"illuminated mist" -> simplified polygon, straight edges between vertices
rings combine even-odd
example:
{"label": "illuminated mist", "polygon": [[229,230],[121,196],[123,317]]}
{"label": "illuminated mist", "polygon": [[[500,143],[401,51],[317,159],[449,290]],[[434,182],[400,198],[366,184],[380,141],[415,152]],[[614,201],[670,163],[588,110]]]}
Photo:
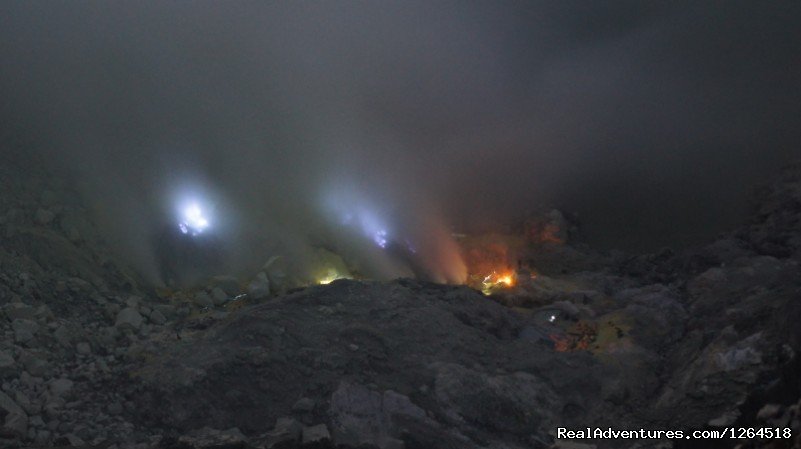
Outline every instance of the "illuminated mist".
{"label": "illuminated mist", "polygon": [[[544,204],[579,213],[590,241],[602,247],[646,248],[699,243],[737,221],[745,208],[747,187],[797,155],[801,138],[799,78],[798,4],[737,5],[624,2],[589,5],[585,2],[402,2],[252,2],[52,3],[7,2],[0,6],[0,84],[3,137],[15,136],[78,178],[110,241],[149,278],[154,280],[152,234],[166,223],[188,223],[187,232],[213,233],[225,242],[227,271],[251,275],[269,258],[280,253],[300,271],[309,271],[320,247],[338,252],[367,276],[379,279],[415,275],[442,282],[464,282],[465,268],[451,233],[507,223]],[[197,211],[185,213],[195,203],[209,224],[199,230]]]}

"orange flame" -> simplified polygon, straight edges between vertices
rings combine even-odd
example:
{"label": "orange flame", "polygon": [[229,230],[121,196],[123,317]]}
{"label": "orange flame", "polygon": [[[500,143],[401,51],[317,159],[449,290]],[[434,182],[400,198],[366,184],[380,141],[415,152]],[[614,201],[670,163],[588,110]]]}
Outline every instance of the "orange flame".
{"label": "orange flame", "polygon": [[506,288],[513,287],[515,284],[516,277],[515,273],[507,271],[501,272],[500,274],[496,271],[494,271],[482,278],[479,277],[475,286],[475,288],[480,288],[484,294],[488,295],[492,293],[493,289],[500,287]]}
{"label": "orange flame", "polygon": [[507,286],[513,286],[514,284],[514,278],[512,274],[504,274],[497,277],[497,283],[504,284]]}

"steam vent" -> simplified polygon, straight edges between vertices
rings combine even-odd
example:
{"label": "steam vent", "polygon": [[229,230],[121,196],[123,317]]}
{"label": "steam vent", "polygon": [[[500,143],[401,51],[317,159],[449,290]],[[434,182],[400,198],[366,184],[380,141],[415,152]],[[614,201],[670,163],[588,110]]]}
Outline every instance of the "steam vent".
{"label": "steam vent", "polygon": [[262,2],[197,0],[190,2],[0,2],[0,449],[801,449],[801,1],[741,2],[346,0]]}

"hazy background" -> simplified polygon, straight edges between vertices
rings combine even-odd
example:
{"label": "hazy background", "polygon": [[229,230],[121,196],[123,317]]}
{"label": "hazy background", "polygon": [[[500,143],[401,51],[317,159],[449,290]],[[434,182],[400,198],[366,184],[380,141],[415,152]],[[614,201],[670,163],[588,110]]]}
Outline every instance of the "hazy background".
{"label": "hazy background", "polygon": [[30,147],[82,176],[96,212],[105,218],[111,236],[139,264],[147,267],[150,248],[145,244],[156,225],[174,213],[177,195],[201,195],[215,204],[215,226],[233,242],[244,266],[264,257],[249,250],[283,244],[300,253],[313,244],[335,240],[388,274],[397,272],[359,231],[340,233],[337,220],[350,213],[370,215],[397,236],[411,236],[444,278],[452,277],[449,266],[459,265],[448,232],[508,222],[529,210],[549,205],[580,214],[588,240],[599,247],[643,250],[700,243],[740,221],[752,183],[766,180],[801,150],[801,2],[497,1],[175,2],[0,2],[0,115],[4,135],[22,136]]}

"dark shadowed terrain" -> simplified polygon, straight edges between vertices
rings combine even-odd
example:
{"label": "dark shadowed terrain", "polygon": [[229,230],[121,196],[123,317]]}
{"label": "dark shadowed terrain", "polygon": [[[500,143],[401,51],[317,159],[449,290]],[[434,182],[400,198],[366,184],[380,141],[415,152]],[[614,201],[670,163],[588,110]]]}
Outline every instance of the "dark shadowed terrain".
{"label": "dark shadowed terrain", "polygon": [[[64,180],[21,159],[5,159],[3,167],[0,274],[2,308],[0,358],[2,429],[0,436],[3,447],[232,448],[332,447],[353,448],[702,448],[714,447],[799,448],[801,305],[798,301],[801,278],[801,171],[794,165],[758,191],[749,221],[699,249],[638,255],[598,252],[567,242],[547,242],[522,254],[523,265],[539,264],[538,275],[486,296],[471,288],[404,279],[383,282],[340,279],[326,285],[280,289],[281,273],[267,266],[268,286],[230,277],[215,277],[205,290],[153,290],[108,251],[81,199]],[[697,440],[566,440],[558,438],[557,427],[586,428],[718,430],[731,426],[792,428],[792,438],[772,440]]]}
{"label": "dark shadowed terrain", "polygon": [[[71,2],[0,1],[0,448],[193,449],[525,449],[788,449],[801,449],[801,164],[801,75],[801,1],[486,1],[88,2]],[[585,438],[559,429],[714,431],[772,429],[740,438]]]}

